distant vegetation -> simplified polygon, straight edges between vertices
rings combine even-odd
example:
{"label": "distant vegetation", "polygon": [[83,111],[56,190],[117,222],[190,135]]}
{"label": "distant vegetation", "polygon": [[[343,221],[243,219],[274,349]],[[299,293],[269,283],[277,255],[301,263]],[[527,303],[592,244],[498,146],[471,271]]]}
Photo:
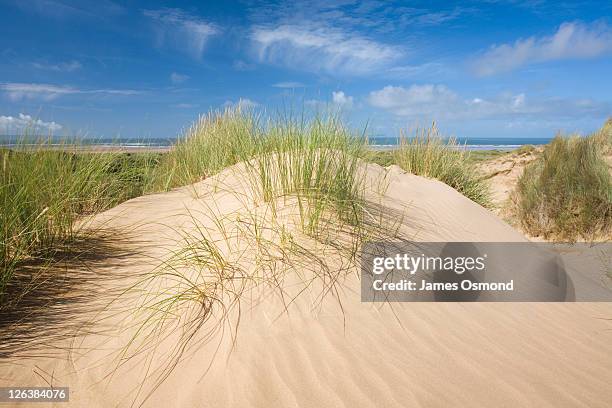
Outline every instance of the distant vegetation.
{"label": "distant vegetation", "polygon": [[612,180],[609,167],[604,155],[612,153],[612,125],[609,121],[600,131],[588,137],[567,137],[557,136],[545,149],[540,158],[527,166],[517,185],[517,203],[518,215],[521,225],[529,234],[556,240],[565,240],[609,238],[612,234]]}

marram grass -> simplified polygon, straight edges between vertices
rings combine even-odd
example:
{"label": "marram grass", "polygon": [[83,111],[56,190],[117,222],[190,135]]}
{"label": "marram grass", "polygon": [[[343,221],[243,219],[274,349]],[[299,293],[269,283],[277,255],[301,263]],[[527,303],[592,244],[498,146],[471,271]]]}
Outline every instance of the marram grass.
{"label": "marram grass", "polygon": [[461,148],[453,138],[444,141],[434,123],[429,129],[418,129],[413,136],[409,138],[404,135],[400,138],[400,146],[393,154],[393,162],[406,171],[414,174],[439,180],[448,185],[472,200],[486,207],[490,204],[488,185],[482,179],[475,169],[473,162],[470,158],[470,152]]}
{"label": "marram grass", "polygon": [[[258,208],[269,212],[263,215],[248,207],[236,218],[219,216],[205,208],[215,227],[215,236],[193,216],[195,229],[184,237],[184,244],[169,259],[144,279],[145,288],[156,288],[159,279],[172,281],[175,286],[144,299],[143,309],[155,311],[146,323],[151,325],[153,335],[174,316],[178,306],[189,304],[194,314],[180,316],[185,342],[215,314],[223,326],[233,309],[239,313],[242,294],[254,287],[267,287],[282,298],[286,309],[301,292],[290,294],[281,288],[288,272],[302,271],[310,275],[303,287],[309,291],[319,283],[320,291],[314,292],[319,303],[325,296],[338,294],[341,278],[357,270],[360,245],[369,240],[401,239],[397,231],[402,215],[366,200],[365,169],[369,155],[365,139],[354,134],[334,115],[309,119],[265,120],[251,112],[229,109],[201,117],[168,154],[133,155],[110,153],[84,153],[69,145],[53,151],[44,140],[31,151],[0,151],[0,260],[1,264],[0,287],[3,293],[16,268],[29,259],[52,260],[54,251],[82,235],[80,219],[136,196],[192,184],[237,164],[242,178],[255,194]],[[601,162],[601,152],[609,148],[610,133],[601,132],[587,142],[561,140],[549,146],[542,162],[527,170],[521,181],[525,220],[537,213],[535,225],[545,220],[544,227],[562,228],[548,234],[571,230],[586,234],[604,231],[610,227],[610,179]],[[412,138],[402,138],[400,148],[384,159],[412,173],[440,180],[480,204],[488,205],[488,189],[474,169],[469,153],[452,141],[443,140],[435,127],[420,131]],[[288,204],[296,213],[297,225],[284,223],[281,211]],[[247,254],[231,244],[246,241]],[[182,354],[184,344],[178,344],[176,358]],[[213,332],[224,328],[211,321]]]}
{"label": "marram grass", "polygon": [[605,128],[590,137],[568,137],[556,136],[546,148],[540,158],[527,166],[518,181],[515,198],[519,220],[522,226],[529,234],[555,240],[570,240],[583,239],[588,240],[609,239],[612,234],[612,179],[609,168],[604,157],[604,152],[610,152],[610,128]]}
{"label": "marram grass", "polygon": [[365,141],[352,135],[337,118],[332,116],[327,118],[315,118],[311,123],[287,122],[270,124],[265,135],[257,139],[255,154],[248,163],[252,182],[261,193],[264,201],[273,203],[277,197],[296,196],[304,230],[312,234],[316,234],[319,222],[326,211],[333,211],[341,221],[356,224],[360,215],[359,207],[363,202],[363,184],[358,173],[359,161],[365,149]]}
{"label": "marram grass", "polygon": [[148,187],[150,191],[162,191],[196,182],[211,176],[232,165],[242,162],[246,164],[248,174],[245,175],[266,202],[280,196],[295,195],[303,213],[304,227],[314,233],[317,223],[325,209],[332,209],[345,219],[355,218],[360,199],[360,186],[355,176],[358,160],[365,152],[365,139],[354,136],[336,116],[316,117],[308,122],[302,120],[284,119],[263,121],[252,112],[239,109],[228,109],[200,117],[178,142],[173,150],[167,154],[153,172]]}
{"label": "marram grass", "polygon": [[61,146],[53,145],[50,139],[36,139],[33,144],[26,135],[15,148],[0,150],[0,306],[4,300],[3,296],[16,268],[26,261],[34,261],[40,264],[52,261],[58,248],[66,248],[81,232],[78,220],[84,216],[104,210],[143,193],[147,170],[155,158],[147,155],[134,158],[115,153],[82,153],[76,145],[67,143]]}
{"label": "marram grass", "polygon": [[[36,148],[26,151],[0,151],[0,259],[2,270],[0,285],[2,292],[21,263],[29,259],[51,260],[54,252],[82,234],[80,220],[135,196],[189,185],[212,176],[234,165],[255,195],[254,199],[270,210],[273,222],[263,221],[254,213],[238,223],[246,232],[223,232],[225,239],[209,237],[205,231],[188,239],[188,245],[176,253],[168,268],[154,271],[156,276],[170,274],[183,283],[182,269],[192,267],[204,275],[207,271],[214,274],[217,284],[200,286],[194,281],[187,290],[177,294],[182,299],[195,300],[210,309],[210,301],[228,293],[225,287],[241,293],[243,282],[257,283],[257,277],[222,253],[229,235],[240,233],[250,241],[262,270],[272,273],[270,285],[283,277],[272,253],[282,254],[283,261],[299,262],[305,258],[314,275],[325,281],[324,290],[334,292],[339,273],[300,245],[298,234],[337,249],[354,267],[362,243],[368,240],[394,238],[397,225],[390,221],[390,212],[366,200],[365,171],[369,157],[366,139],[352,132],[334,115],[294,119],[265,119],[251,112],[237,109],[229,109],[200,117],[169,153],[157,154],[82,153],[72,145],[53,151],[43,139]],[[533,226],[544,220],[546,228],[557,225],[564,229],[590,233],[610,228],[610,176],[602,170],[600,152],[608,146],[609,133],[601,133],[589,143],[562,141],[550,148],[543,162],[527,171],[520,183],[525,194],[523,218]],[[398,149],[385,158],[385,164],[396,164],[411,173],[440,180],[479,204],[488,205],[488,189],[474,169],[470,154],[452,141],[443,140],[434,126],[402,140]],[[288,202],[297,213],[299,232],[288,228],[276,219],[276,210]],[[560,193],[566,194],[568,181],[572,187],[569,201],[558,197]],[[222,230],[223,222],[216,219],[215,224]],[[393,214],[395,221],[400,223],[401,215]],[[538,213],[534,222],[527,218]],[[270,241],[269,233],[279,238]],[[564,214],[560,219],[553,211]]]}
{"label": "marram grass", "polygon": [[259,136],[258,119],[256,115],[239,109],[228,108],[221,112],[213,112],[200,116],[196,122],[179,139],[172,150],[163,156],[159,164],[152,173],[147,189],[151,191],[166,191],[173,188],[190,184],[211,176],[230,166],[254,155],[255,139]]}

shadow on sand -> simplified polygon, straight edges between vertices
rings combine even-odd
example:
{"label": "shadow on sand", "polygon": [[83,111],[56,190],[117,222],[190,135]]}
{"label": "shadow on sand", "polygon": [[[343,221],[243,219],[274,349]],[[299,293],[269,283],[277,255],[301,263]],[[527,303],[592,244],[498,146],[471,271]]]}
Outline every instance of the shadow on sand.
{"label": "shadow on sand", "polygon": [[0,303],[0,358],[14,357],[27,352],[28,356],[37,355],[53,355],[60,340],[72,337],[78,333],[86,333],[91,331],[92,316],[103,310],[112,300],[117,298],[123,285],[116,283],[128,277],[121,275],[122,267],[133,261],[134,255],[139,253],[139,246],[132,239],[116,231],[98,231],[94,234],[72,240],[51,253],[42,254],[19,264],[13,277],[8,285]]}

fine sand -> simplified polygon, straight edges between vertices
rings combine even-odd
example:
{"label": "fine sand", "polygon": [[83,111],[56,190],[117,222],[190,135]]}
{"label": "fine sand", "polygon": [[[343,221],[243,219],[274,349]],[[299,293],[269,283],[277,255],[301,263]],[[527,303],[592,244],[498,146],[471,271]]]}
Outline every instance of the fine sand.
{"label": "fine sand", "polygon": [[505,218],[510,215],[511,199],[518,180],[522,174],[526,166],[535,160],[540,156],[544,148],[538,147],[533,150],[524,152],[517,151],[513,151],[493,159],[484,161],[477,166],[484,179],[488,181],[491,191],[491,198],[493,206],[493,210],[499,215]]}
{"label": "fine sand", "polygon": [[[74,331],[39,348],[0,362],[0,386],[70,386],[70,407],[146,406],[151,407],[498,407],[610,407],[612,391],[612,303],[410,303],[376,304],[361,303],[357,269],[335,276],[335,284],[317,280],[315,262],[295,262],[285,269],[276,284],[242,292],[237,304],[214,308],[212,316],[202,323],[197,317],[206,306],[184,297],[160,327],[159,305],[153,301],[187,287],[168,276],[150,282],[146,288],[137,284],[181,246],[181,237],[202,233],[217,240],[224,255],[246,269],[261,264],[256,245],[235,231],[248,231],[260,218],[267,225],[282,224],[299,244],[332,265],[348,264],[333,244],[344,239],[341,232],[333,243],[318,243],[298,232],[293,222],[297,210],[291,197],[275,201],[278,216],[271,221],[270,205],[254,199],[240,164],[197,184],[168,192],[133,199],[94,218],[92,225],[129,232],[121,256],[91,266],[101,276],[98,300],[106,308],[78,316],[88,334]],[[403,235],[419,241],[524,241],[525,237],[493,214],[442,183],[408,174],[393,166],[385,170],[376,164],[367,166],[368,198],[385,210]],[[232,302],[231,292],[223,294],[224,301]],[[156,323],[143,324],[150,315]],[[135,285],[120,296],[115,294]]]}

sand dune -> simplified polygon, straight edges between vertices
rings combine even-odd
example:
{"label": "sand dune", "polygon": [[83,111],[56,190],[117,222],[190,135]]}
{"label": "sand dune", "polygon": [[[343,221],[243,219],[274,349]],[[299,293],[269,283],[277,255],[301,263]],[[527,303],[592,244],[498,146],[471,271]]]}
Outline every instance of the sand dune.
{"label": "sand dune", "polygon": [[[184,324],[197,321],[201,305],[187,301],[177,306],[180,321],[169,319],[164,330],[148,325],[140,336],[133,337],[152,309],[141,309],[143,292],[130,290],[98,314],[82,317],[96,322],[87,336],[80,333],[55,344],[56,358],[23,355],[0,364],[0,386],[70,386],[70,406],[83,407],[135,406],[234,407],[319,407],[323,406],[432,407],[462,406],[495,407],[609,407],[612,395],[612,305],[592,303],[561,304],[517,303],[502,304],[430,303],[361,304],[358,274],[353,270],[339,276],[334,292],[321,299],[321,281],[306,288],[299,286],[313,271],[289,266],[280,285],[289,294],[301,292],[290,304],[277,291],[264,287],[251,290],[241,298],[239,305],[223,316],[219,308],[197,331]],[[269,205],[253,199],[240,164],[197,184],[168,192],[133,199],[90,220],[93,224],[129,231],[133,253],[110,266],[96,266],[117,277],[100,283],[110,288],[135,284],[181,247],[181,238],[205,228],[213,238],[223,235],[220,224],[229,231],[251,225],[248,217],[255,213],[266,221],[270,215]],[[397,211],[400,233],[419,241],[525,241],[525,237],[491,213],[442,183],[405,173],[397,167],[386,169],[371,164],[367,169],[368,199],[390,211]],[[298,232],[292,222],[296,210],[290,198],[277,201],[279,220],[301,244],[336,264],[344,262],[331,246],[313,242]],[[247,243],[233,236],[220,246],[224,253],[248,269],[254,261]],[[157,294],[178,289],[170,278],[155,280]],[[185,350],[176,350],[190,334],[194,334]]]}
{"label": "sand dune", "polygon": [[478,169],[489,182],[492,194],[491,198],[494,205],[494,210],[501,216],[509,216],[511,203],[509,201],[519,179],[527,165],[537,159],[543,150],[540,146],[533,150],[521,152],[512,152],[493,159],[484,161],[478,165]]}

